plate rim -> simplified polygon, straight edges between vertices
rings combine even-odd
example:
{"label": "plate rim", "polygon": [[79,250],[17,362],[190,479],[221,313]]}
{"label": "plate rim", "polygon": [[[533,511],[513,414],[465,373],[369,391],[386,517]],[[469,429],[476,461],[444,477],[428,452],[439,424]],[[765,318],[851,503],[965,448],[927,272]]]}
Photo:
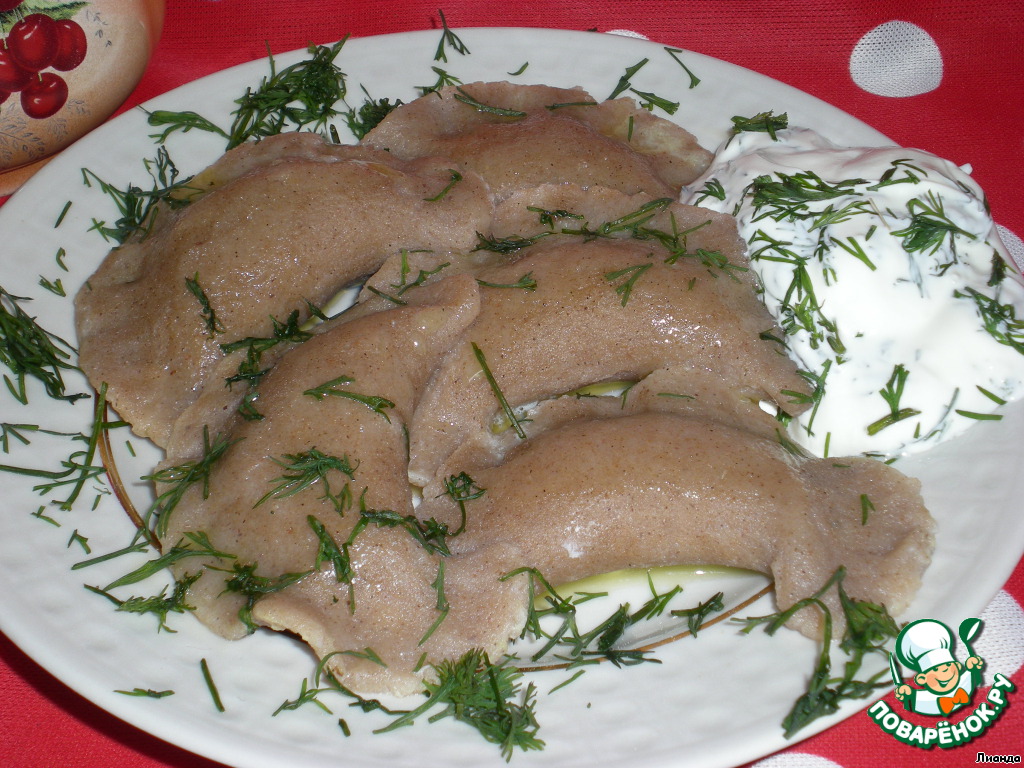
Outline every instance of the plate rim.
{"label": "plate rim", "polygon": [[[99,140],[91,137],[115,133],[113,126],[127,125],[133,112],[166,99],[179,98],[182,92],[192,89],[200,89],[212,80],[251,70],[258,76],[258,68],[269,60],[265,57],[234,65],[189,82],[152,98],[135,108],[112,119],[63,151],[73,156],[72,151],[84,142]],[[497,35],[511,33],[547,36],[569,36],[576,38],[595,35],[614,36],[630,45],[662,46],[655,41],[618,35],[606,32],[600,33],[539,27],[453,27],[452,31],[462,34],[478,34]],[[689,55],[740,71],[758,80],[768,82],[812,103],[842,114],[846,120],[855,122],[865,129],[877,135],[879,144],[893,144],[890,140],[869,125],[824,100],[750,69],[697,52],[685,51]],[[123,707],[112,708],[99,703],[89,695],[68,682],[66,678],[52,670],[50,660],[42,661],[19,641],[17,629],[12,635],[8,620],[0,610],[0,630],[30,658],[70,687],[101,708],[141,729],[130,716],[123,715],[120,710],[127,711],[131,709],[130,702],[126,702]],[[5,221],[4,211],[16,211],[21,202],[37,194],[36,189],[47,187],[51,176],[67,175],[59,156],[44,168],[0,208],[0,227]],[[345,46],[360,41],[385,41],[394,42],[406,39],[418,42],[428,39],[435,42],[441,33],[441,29],[429,29],[348,38]],[[788,746],[834,725],[839,719],[820,722],[820,728],[810,727],[796,739],[787,741],[779,747]],[[300,55],[307,49],[302,48],[273,55],[276,60]],[[853,710],[858,712],[870,703],[866,700]],[[158,738],[164,738],[150,730],[145,731]],[[178,745],[184,749],[195,751],[194,747]],[[196,754],[208,754],[197,750]],[[212,758],[222,760],[223,756]]]}

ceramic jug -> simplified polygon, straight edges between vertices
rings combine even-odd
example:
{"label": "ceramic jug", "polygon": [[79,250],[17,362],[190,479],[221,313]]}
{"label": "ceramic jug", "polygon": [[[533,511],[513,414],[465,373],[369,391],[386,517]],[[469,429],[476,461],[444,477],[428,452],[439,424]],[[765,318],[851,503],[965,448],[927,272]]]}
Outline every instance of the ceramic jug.
{"label": "ceramic jug", "polygon": [[105,120],[119,108],[140,80],[161,32],[165,9],[164,0],[26,0],[20,1],[0,0],[0,195],[10,194],[48,159]]}

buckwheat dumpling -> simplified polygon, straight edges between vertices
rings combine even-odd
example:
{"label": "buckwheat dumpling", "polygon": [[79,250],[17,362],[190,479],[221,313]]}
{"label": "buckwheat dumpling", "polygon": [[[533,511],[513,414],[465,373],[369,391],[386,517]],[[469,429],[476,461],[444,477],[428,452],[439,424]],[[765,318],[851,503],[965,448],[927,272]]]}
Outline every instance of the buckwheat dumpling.
{"label": "buckwheat dumpling", "polygon": [[656,196],[677,197],[682,186],[696,178],[709,164],[712,156],[687,130],[640,107],[630,97],[599,102],[583,89],[494,82],[480,82],[443,88],[397,108],[363,138],[363,144],[386,149],[405,159],[435,155],[448,157],[485,178],[499,200],[515,190],[547,182],[570,182],[585,186],[600,185],[630,193],[643,192]]}
{"label": "buckwheat dumpling", "polygon": [[[410,478],[426,485],[439,473],[448,475],[445,465],[455,451],[483,453],[496,450],[495,421],[509,416],[498,394],[512,411],[540,400],[556,397],[595,383],[622,380],[635,382],[666,368],[657,378],[675,389],[656,392],[669,410],[683,405],[682,398],[698,396],[705,413],[718,401],[723,409],[774,433],[774,417],[759,406],[764,400],[786,411],[806,407],[793,401],[793,392],[806,392],[806,384],[775,340],[782,335],[756,296],[732,219],[674,203],[666,213],[666,230],[694,228],[683,247],[666,247],[654,237],[559,235],[541,238],[519,251],[515,259],[477,274],[482,284],[481,313],[431,378],[410,427]],[[534,283],[529,289],[515,287],[526,274]],[[522,436],[534,432],[528,418],[521,426]],[[673,395],[681,399],[674,408],[668,401]]]}
{"label": "buckwheat dumpling", "polygon": [[[189,545],[189,534],[204,535],[216,551],[232,557],[196,556],[180,560],[173,569],[180,580],[199,574],[186,595],[198,618],[218,634],[236,640],[258,625],[292,632],[304,639],[345,683],[362,692],[412,694],[421,688],[422,656],[435,663],[479,647],[499,651],[524,620],[526,584],[492,585],[487,594],[461,586],[459,574],[444,582],[451,608],[440,631],[430,632],[441,617],[436,587],[440,557],[408,531],[414,506],[407,478],[404,426],[435,360],[473,317],[478,308],[477,285],[465,275],[425,287],[404,306],[336,323],[289,350],[259,384],[262,420],[236,419],[226,433],[208,438],[213,446],[227,446],[212,465],[207,484],[192,484],[159,527],[165,550],[178,544]],[[486,624],[476,618],[496,611],[495,606],[480,601],[508,592],[498,604],[510,612]],[[201,455],[168,457],[165,469],[203,460]],[[258,583],[258,593],[246,587]]]}
{"label": "buckwheat dumpling", "polygon": [[[515,448],[499,466],[478,469],[471,477],[484,492],[467,505],[467,530],[452,541],[451,572],[470,562],[475,571],[502,574],[521,567],[536,568],[553,585],[620,569],[685,564],[727,565],[771,574],[780,610],[820,590],[840,565],[847,569],[843,587],[851,597],[885,605],[896,616],[916,593],[932,552],[934,523],[922,502],[917,481],[880,462],[865,458],[822,459],[796,457],[779,443],[709,419],[661,413],[646,414],[577,421],[543,433]],[[454,520],[459,515],[450,497],[427,493],[419,514]],[[804,610],[793,617],[792,626],[813,637],[820,632],[820,614]],[[826,599],[842,632],[842,612],[833,593]],[[865,520],[863,497],[870,498],[872,510]],[[493,580],[480,579],[481,589],[488,589]]]}
{"label": "buckwheat dumpling", "polygon": [[75,298],[81,366],[92,382],[107,382],[109,401],[138,433],[166,446],[176,419],[209,382],[223,388],[225,376],[213,373],[224,354],[221,346],[250,337],[274,337],[277,323],[286,326],[293,312],[299,324],[310,315],[309,304],[320,306],[348,284],[374,271],[386,257],[403,249],[457,250],[473,247],[477,231],[485,230],[492,214],[486,188],[476,175],[463,171],[455,184],[451,161],[434,159],[402,160],[386,152],[367,147],[330,145],[314,134],[292,132],[233,149],[196,179],[196,199],[182,208],[160,207],[147,233],[112,251]]}

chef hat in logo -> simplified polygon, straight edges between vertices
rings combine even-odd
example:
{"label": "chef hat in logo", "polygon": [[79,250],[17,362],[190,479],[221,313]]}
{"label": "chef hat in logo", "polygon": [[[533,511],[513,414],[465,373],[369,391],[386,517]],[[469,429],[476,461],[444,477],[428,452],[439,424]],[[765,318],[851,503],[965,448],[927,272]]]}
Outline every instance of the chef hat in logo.
{"label": "chef hat in logo", "polygon": [[954,636],[951,630],[940,622],[929,619],[922,619],[910,623],[901,631],[897,643],[896,652],[902,664],[919,672],[925,672],[935,666],[955,661],[952,651]]}

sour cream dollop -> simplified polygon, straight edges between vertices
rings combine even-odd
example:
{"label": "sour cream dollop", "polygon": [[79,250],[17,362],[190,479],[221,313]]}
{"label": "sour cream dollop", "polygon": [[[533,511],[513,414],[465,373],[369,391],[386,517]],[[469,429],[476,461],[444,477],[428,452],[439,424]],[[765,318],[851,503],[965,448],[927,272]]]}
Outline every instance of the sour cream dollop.
{"label": "sour cream dollop", "polygon": [[862,454],[891,457],[917,452],[962,432],[979,421],[997,418],[999,406],[1024,394],[1024,281],[999,237],[980,188],[962,168],[927,152],[897,147],[840,148],[807,129],[786,129],[775,134],[741,133],[722,146],[707,173],[683,190],[681,201],[735,215],[763,290],[763,300],[784,331],[787,348],[815,391],[814,405],[791,425],[789,437],[820,457]]}

